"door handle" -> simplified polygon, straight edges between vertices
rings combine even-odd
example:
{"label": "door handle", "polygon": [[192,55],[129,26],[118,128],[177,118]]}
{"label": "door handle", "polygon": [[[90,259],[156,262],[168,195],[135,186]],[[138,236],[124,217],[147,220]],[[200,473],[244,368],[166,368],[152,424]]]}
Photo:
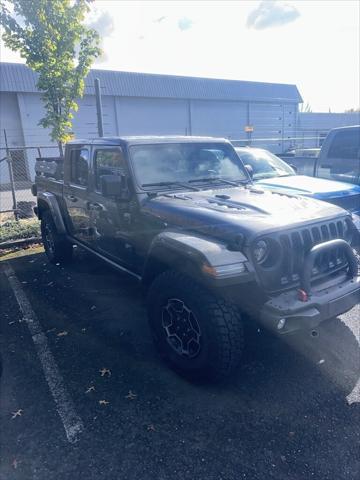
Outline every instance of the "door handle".
{"label": "door handle", "polygon": [[88,209],[91,210],[102,211],[104,209],[102,205],[98,203],[94,202],[96,203],[88,202],[87,205]]}
{"label": "door handle", "polygon": [[78,198],[73,195],[68,195],[67,197],[70,201],[75,202],[79,201],[78,200]]}

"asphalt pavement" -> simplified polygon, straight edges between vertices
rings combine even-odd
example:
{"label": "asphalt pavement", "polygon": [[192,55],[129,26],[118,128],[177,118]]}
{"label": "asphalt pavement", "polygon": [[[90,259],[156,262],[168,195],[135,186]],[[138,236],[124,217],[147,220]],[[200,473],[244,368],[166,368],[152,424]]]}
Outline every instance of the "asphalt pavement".
{"label": "asphalt pavement", "polygon": [[192,480],[285,479],[354,480],[360,478],[360,388],[359,305],[348,313],[323,325],[312,335],[308,332],[285,339],[276,338],[257,328],[248,329],[247,346],[239,372],[223,384],[215,385],[190,383],[169,370],[158,357],[151,341],[142,294],[135,281],[110,269],[88,255],[77,252],[73,264],[66,266],[48,264],[40,247],[2,258],[0,265],[1,319],[0,344],[3,366],[0,388],[0,480],[95,480],[170,479]]}

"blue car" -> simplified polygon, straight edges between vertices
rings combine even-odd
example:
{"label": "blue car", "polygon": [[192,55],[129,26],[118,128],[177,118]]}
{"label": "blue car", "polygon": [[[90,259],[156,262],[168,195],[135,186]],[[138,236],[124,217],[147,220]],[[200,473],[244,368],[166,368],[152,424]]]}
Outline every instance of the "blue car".
{"label": "blue car", "polygon": [[303,175],[297,175],[295,169],[270,152],[264,149],[248,147],[238,147],[236,150],[240,158],[247,168],[251,175],[255,183],[265,189],[281,193],[311,197],[337,205],[349,211],[352,215],[355,223],[360,232],[360,186],[354,184],[319,178],[310,177]]}

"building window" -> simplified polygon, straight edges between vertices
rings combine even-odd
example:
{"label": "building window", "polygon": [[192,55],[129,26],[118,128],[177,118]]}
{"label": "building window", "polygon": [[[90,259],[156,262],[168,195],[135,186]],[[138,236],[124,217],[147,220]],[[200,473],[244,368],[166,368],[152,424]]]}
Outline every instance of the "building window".
{"label": "building window", "polygon": [[118,176],[126,172],[126,166],[122,150],[119,148],[114,149],[98,149],[95,154],[94,166],[95,176],[95,185],[97,190],[100,191],[101,189],[101,177],[104,175],[114,175]]}
{"label": "building window", "polygon": [[89,153],[87,149],[75,149],[70,151],[70,170],[71,168],[70,176],[70,180],[72,184],[78,185],[84,187],[88,186],[89,162]]}

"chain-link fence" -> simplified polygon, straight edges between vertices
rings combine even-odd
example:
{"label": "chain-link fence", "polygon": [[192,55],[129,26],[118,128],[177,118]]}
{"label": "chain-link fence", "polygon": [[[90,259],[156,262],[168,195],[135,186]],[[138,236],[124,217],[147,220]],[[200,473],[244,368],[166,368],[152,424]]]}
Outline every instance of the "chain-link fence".
{"label": "chain-link fence", "polygon": [[20,146],[18,147],[0,148],[0,214],[5,214],[14,215],[15,219],[32,217],[33,213],[33,208],[35,202],[31,192],[31,186],[34,180],[36,158],[43,157],[55,157],[59,156],[59,150],[57,146],[46,146],[28,147]]}

